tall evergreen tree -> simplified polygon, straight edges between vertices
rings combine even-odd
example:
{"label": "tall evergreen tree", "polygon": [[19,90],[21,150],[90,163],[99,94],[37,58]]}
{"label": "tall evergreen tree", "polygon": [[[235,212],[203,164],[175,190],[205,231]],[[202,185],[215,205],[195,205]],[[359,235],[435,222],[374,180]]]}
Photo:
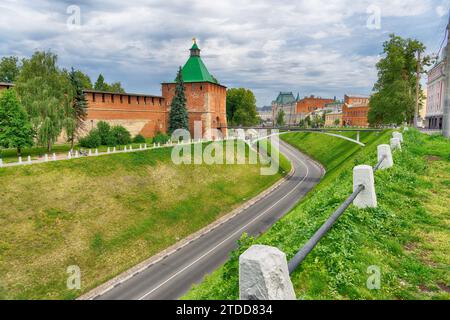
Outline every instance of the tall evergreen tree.
{"label": "tall evergreen tree", "polygon": [[187,98],[186,100],[184,84],[182,76],[182,70],[180,66],[176,79],[176,83],[175,94],[171,104],[171,108],[169,118],[169,134],[173,133],[176,129],[184,129],[189,130],[189,123],[188,114],[186,106]]}
{"label": "tall evergreen tree", "polygon": [[73,100],[66,111],[65,128],[68,140],[71,144],[72,149],[76,139],[80,131],[83,127],[84,122],[87,116],[87,109],[88,105],[84,91],[82,81],[79,77],[76,71],[72,67],[72,69],[68,76],[72,86],[73,92]]}
{"label": "tall evergreen tree", "polygon": [[94,88],[95,90],[102,91],[109,91],[109,87],[107,83],[106,83],[103,75],[101,74],[100,73],[95,83]]}
{"label": "tall evergreen tree", "polygon": [[7,148],[17,148],[18,155],[20,156],[22,148],[33,146],[33,132],[31,124],[29,121],[28,116],[24,108],[20,105],[14,89],[9,89],[0,94],[0,146]]}
{"label": "tall evergreen tree", "polygon": [[46,148],[50,151],[59,136],[61,132],[66,118],[65,111],[72,104],[73,98],[73,92],[71,84],[66,73],[61,71],[57,66],[57,55],[50,52],[35,52],[31,58],[24,60],[21,71],[16,82],[16,89],[21,102],[28,114],[33,128],[36,133],[38,143]]}

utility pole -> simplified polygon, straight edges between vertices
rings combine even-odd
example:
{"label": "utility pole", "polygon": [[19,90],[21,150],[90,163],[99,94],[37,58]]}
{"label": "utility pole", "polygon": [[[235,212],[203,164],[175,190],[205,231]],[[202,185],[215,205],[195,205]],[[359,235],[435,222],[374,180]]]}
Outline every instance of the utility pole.
{"label": "utility pole", "polygon": [[419,89],[420,91],[420,84],[421,64],[421,53],[419,49],[418,53],[417,64],[416,87],[416,102],[414,120],[414,124],[415,128],[418,128],[419,112],[420,94]]}

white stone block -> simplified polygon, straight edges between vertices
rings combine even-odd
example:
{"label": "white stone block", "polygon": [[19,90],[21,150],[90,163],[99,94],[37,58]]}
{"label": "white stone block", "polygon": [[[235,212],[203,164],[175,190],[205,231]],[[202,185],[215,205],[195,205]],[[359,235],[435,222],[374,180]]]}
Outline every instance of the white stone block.
{"label": "white stone block", "polygon": [[409,131],[409,127],[404,127],[403,131],[405,132]]}
{"label": "white stone block", "polygon": [[99,154],[99,152],[97,148],[95,150],[95,156],[98,156]]}
{"label": "white stone block", "polygon": [[67,159],[71,159],[72,157],[72,155],[70,151],[68,153]]}
{"label": "white stone block", "polygon": [[124,147],[124,152],[127,152],[127,146]]}
{"label": "white stone block", "polygon": [[116,151],[116,147],[114,145],[113,149],[113,153],[117,152]]}
{"label": "white stone block", "polygon": [[48,154],[45,154],[44,157],[44,161],[47,162],[49,161]]}
{"label": "white stone block", "polygon": [[79,156],[79,154],[78,149],[75,153],[75,158],[78,158]]}
{"label": "white stone block", "polygon": [[161,147],[161,145],[162,144],[158,143],[158,147]]}
{"label": "white stone block", "polygon": [[239,259],[239,277],[240,299],[243,300],[296,300],[294,289],[289,275],[288,266],[285,254],[278,249],[273,247],[260,245],[254,245],[242,254]]}
{"label": "white stone block", "polygon": [[147,144],[144,144],[144,149],[146,150],[148,148]]}
{"label": "white stone block", "polygon": [[401,141],[399,142],[403,142],[403,137],[402,133],[398,132],[393,132],[393,138],[397,138]]}
{"label": "white stone block", "polygon": [[107,149],[107,150],[108,155],[111,151],[109,146]]}
{"label": "white stone block", "polygon": [[88,156],[92,156],[92,151],[93,150],[89,149]]}
{"label": "white stone block", "polygon": [[4,160],[0,159],[0,167],[3,167],[3,161]]}
{"label": "white stone block", "polygon": [[389,145],[385,144],[377,146],[378,158],[378,163],[384,156],[384,160],[381,163],[379,169],[384,170],[392,167],[394,163],[393,164],[393,159],[392,155],[391,148]]}
{"label": "white stone block", "polygon": [[131,144],[129,149],[131,150],[129,151],[133,151],[133,148]]}
{"label": "white stone block", "polygon": [[377,207],[377,199],[375,191],[374,176],[372,167],[367,165],[356,166],[353,170],[353,191],[357,191],[356,190],[360,184],[364,186],[364,190],[360,192],[353,202],[354,205],[359,208],[373,208]]}
{"label": "white stone block", "polygon": [[56,153],[53,153],[52,157],[53,161],[56,161]]}
{"label": "white stone block", "polygon": [[20,156],[19,155],[18,160],[19,164],[23,163],[22,162],[22,157]]}
{"label": "white stone block", "polygon": [[390,141],[390,145],[392,150],[397,150],[395,149],[401,150],[401,140],[398,138],[392,138]]}

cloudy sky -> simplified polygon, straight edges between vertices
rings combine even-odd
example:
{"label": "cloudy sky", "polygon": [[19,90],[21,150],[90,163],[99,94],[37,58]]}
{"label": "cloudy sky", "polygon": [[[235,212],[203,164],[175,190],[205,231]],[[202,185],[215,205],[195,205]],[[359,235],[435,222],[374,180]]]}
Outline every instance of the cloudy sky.
{"label": "cloudy sky", "polygon": [[0,0],[0,56],[15,55],[28,58],[35,50],[51,50],[59,56],[59,65],[68,68],[72,66],[85,72],[95,81],[99,73],[103,74],[108,82],[120,81],[128,92],[160,94],[160,82],[173,80],[178,66],[185,63],[194,36],[202,50],[202,57],[209,70],[226,87],[244,87],[252,89],[257,97],[258,106],[269,105],[279,91],[292,91],[303,96],[312,94],[329,97],[341,97],[346,93],[369,94],[376,78],[375,64],[382,50],[382,43],[394,32],[405,37],[414,37],[424,42],[430,53],[437,52],[444,37],[450,0],[300,0],[254,1],[244,0],[200,1],[162,0],[101,0],[97,1],[79,0],[64,1],[30,0]]}

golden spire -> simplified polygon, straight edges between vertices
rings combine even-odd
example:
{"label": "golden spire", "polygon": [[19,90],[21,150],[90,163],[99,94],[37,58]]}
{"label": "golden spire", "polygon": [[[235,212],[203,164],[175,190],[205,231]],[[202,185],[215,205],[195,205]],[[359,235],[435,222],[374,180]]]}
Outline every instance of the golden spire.
{"label": "golden spire", "polygon": [[193,44],[196,44],[196,38],[194,37],[192,38]]}

